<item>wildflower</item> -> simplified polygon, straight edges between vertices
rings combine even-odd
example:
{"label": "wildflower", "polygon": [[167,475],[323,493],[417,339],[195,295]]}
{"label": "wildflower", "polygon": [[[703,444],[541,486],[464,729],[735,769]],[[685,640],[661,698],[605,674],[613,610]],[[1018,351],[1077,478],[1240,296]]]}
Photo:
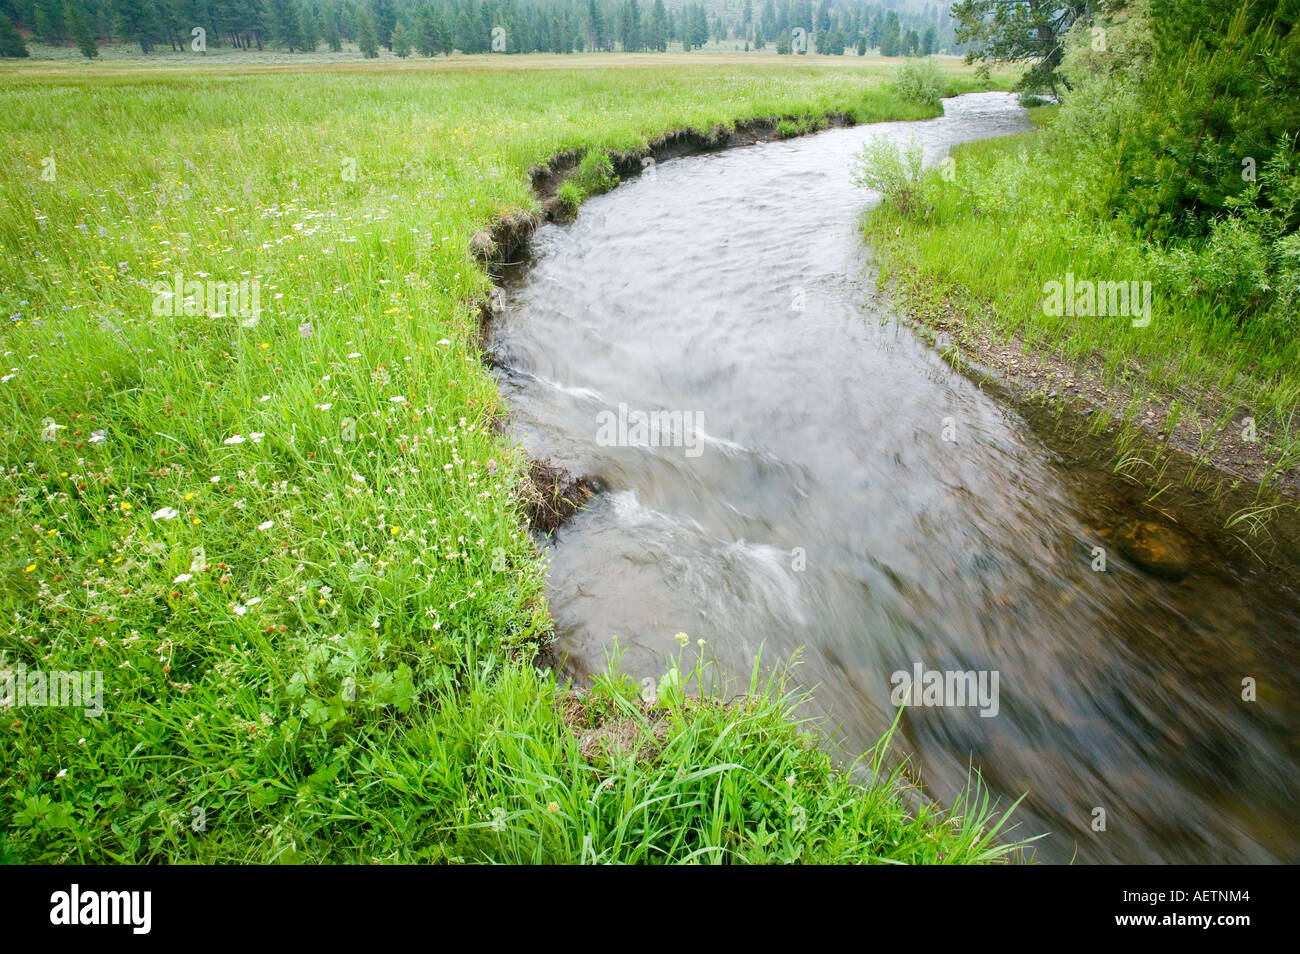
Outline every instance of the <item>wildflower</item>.
{"label": "wildflower", "polygon": [[262,439],[265,435],[264,432],[250,432],[249,439],[256,443],[260,443]]}
{"label": "wildflower", "polygon": [[67,775],[67,771],[66,767],[65,769],[60,769],[55,778],[61,778]]}
{"label": "wildflower", "polygon": [[274,521],[268,520],[259,525],[258,528],[259,531],[265,531],[271,529],[274,525]]}
{"label": "wildflower", "polygon": [[324,403],[322,404],[315,404],[316,410],[327,411],[332,407],[332,403]]}
{"label": "wildflower", "polygon": [[704,648],[706,644],[706,640],[703,638],[699,638],[697,641],[697,645],[700,649]]}
{"label": "wildflower", "polygon": [[89,443],[93,445],[100,445],[106,443],[106,431],[103,429],[93,431],[89,438]]}
{"label": "wildflower", "polygon": [[36,564],[30,564],[25,568],[25,572],[29,573],[33,572],[36,568]]}
{"label": "wildflower", "polygon": [[188,582],[192,579],[192,574],[188,573],[182,573],[176,577],[172,582],[176,584]]}
{"label": "wildflower", "polygon": [[178,516],[179,512],[174,507],[165,506],[154,512],[153,517],[154,520],[171,520]]}
{"label": "wildflower", "polygon": [[546,812],[549,814],[554,814],[560,811],[560,807],[556,801],[549,801],[546,807]]}
{"label": "wildflower", "polygon": [[689,636],[683,632],[679,632],[674,637],[679,645],[680,646],[685,647],[689,641]]}
{"label": "wildflower", "polygon": [[305,322],[300,324],[298,329],[301,337],[306,338],[311,337],[313,330],[311,322]]}
{"label": "wildflower", "polygon": [[235,445],[244,443],[246,439],[242,436],[237,434],[224,440],[224,444],[229,445]]}

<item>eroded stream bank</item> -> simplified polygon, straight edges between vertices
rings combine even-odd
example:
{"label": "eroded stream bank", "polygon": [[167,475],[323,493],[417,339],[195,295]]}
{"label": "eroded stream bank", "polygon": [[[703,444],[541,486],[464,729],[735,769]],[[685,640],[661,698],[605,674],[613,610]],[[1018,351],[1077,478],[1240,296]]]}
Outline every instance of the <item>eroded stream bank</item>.
{"label": "eroded stream bank", "polygon": [[[1292,809],[1300,795],[1300,603],[1290,574],[1265,570],[1204,529],[1186,523],[1175,540],[1184,566],[1161,576],[1139,566],[1121,540],[1143,522],[1169,525],[1132,487],[1099,468],[1067,463],[1037,422],[946,364],[878,297],[856,226],[866,196],[851,184],[851,158],[869,138],[917,139],[932,162],[955,143],[1029,128],[1012,95],[993,93],[950,99],[942,119],[847,128],[667,162],[584,205],[575,223],[537,229],[530,258],[510,274],[491,340],[514,431],[530,454],[603,479],[609,488],[557,534],[548,581],[560,648],[575,676],[602,669],[616,635],[630,675],[660,675],[680,630],[703,640],[728,671],[746,674],[759,648],[772,660],[805,646],[800,679],[816,686],[815,705],[837,725],[843,753],[868,749],[891,721],[892,674],[922,670],[998,673],[997,714],[971,706],[909,708],[901,742],[933,796],[946,803],[964,786],[971,761],[1006,802],[1027,791],[1016,835],[1050,832],[1037,846],[1040,861],[1300,861],[1300,826]],[[665,426],[638,439],[637,416],[657,413]],[[1256,679],[1257,699],[1242,700],[1244,678]]]}

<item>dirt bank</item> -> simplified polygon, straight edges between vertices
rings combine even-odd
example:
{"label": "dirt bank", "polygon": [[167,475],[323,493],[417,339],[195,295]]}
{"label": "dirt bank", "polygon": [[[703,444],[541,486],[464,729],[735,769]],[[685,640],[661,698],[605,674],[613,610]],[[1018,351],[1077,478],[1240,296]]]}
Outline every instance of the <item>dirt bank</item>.
{"label": "dirt bank", "polygon": [[1127,428],[1140,437],[1144,459],[1164,458],[1171,449],[1187,457],[1183,470],[1193,475],[1198,469],[1215,471],[1215,480],[1259,485],[1269,481],[1259,496],[1267,498],[1271,489],[1286,498],[1300,502],[1300,475],[1294,469],[1276,474],[1267,456],[1271,435],[1254,421],[1250,409],[1226,404],[1222,394],[1197,394],[1193,402],[1185,395],[1152,392],[1150,386],[1140,384],[1140,367],[1130,367],[1132,381],[1124,373],[1108,376],[1099,359],[1079,364],[1054,354],[1027,348],[1021,340],[1007,338],[975,303],[959,302],[918,282],[904,282],[893,286],[902,313],[945,350],[948,360],[1005,388],[1013,400],[1057,404],[1066,412],[1084,416],[1104,414],[1119,440]]}
{"label": "dirt bank", "polygon": [[[856,125],[854,119],[845,112],[829,113],[811,124],[792,116],[741,121],[730,128],[720,125],[707,130],[689,128],[668,133],[651,142],[644,150],[609,151],[615,174],[622,180],[642,174],[650,159],[657,162],[837,128]],[[530,184],[541,211],[517,211],[500,218],[487,229],[477,232],[470,240],[470,254],[488,268],[509,260],[520,251],[538,226],[546,221],[565,221],[566,212],[557,199],[559,188],[575,171],[585,154],[584,149],[570,149],[556,154],[544,165],[533,167],[529,172]]]}

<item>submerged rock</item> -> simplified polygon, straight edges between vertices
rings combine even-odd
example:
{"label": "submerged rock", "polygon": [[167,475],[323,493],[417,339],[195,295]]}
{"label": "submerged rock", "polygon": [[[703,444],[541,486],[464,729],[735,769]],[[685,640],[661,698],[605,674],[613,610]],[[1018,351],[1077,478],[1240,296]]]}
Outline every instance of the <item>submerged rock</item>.
{"label": "submerged rock", "polygon": [[1119,527],[1114,537],[1122,553],[1150,574],[1169,580],[1180,580],[1190,572],[1192,562],[1189,544],[1179,533],[1164,525],[1149,520],[1134,520]]}
{"label": "submerged rock", "polygon": [[496,252],[496,245],[488,231],[480,230],[473,235],[469,244],[469,253],[482,261],[489,261]]}

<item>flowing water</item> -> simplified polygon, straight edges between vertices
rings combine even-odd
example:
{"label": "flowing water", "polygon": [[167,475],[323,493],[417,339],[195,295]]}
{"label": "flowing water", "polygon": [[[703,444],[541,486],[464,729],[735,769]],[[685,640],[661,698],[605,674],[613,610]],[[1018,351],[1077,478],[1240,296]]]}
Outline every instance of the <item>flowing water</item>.
{"label": "flowing water", "polygon": [[[1004,805],[1025,792],[1014,835],[1048,834],[1033,847],[1040,862],[1300,862],[1300,652],[1300,599],[1272,573],[1189,528],[1192,572],[1178,583],[1155,578],[1125,559],[1108,541],[1115,525],[1149,515],[1141,494],[1100,467],[1067,462],[1039,423],[953,368],[899,320],[879,292],[857,223],[873,196],[850,181],[853,155],[872,138],[918,142],[933,163],[953,144],[1028,129],[1027,117],[1008,93],[948,99],[942,119],[857,127],[670,161],[584,205],[575,223],[538,230],[528,260],[511,269],[493,339],[514,433],[530,453],[602,478],[609,489],[555,535],[549,575],[550,603],[569,673],[580,678],[602,668],[617,637],[625,673],[660,676],[680,631],[701,639],[726,671],[746,675],[761,647],[765,663],[804,650],[796,678],[813,689],[813,708],[834,727],[836,751],[850,756],[871,747],[894,716],[892,673],[922,669],[998,673],[996,707],[908,705],[897,741],[933,798],[950,803],[976,767]],[[657,411],[681,415],[642,436],[636,415]],[[1247,677],[1257,680],[1256,701],[1242,699]]]}

